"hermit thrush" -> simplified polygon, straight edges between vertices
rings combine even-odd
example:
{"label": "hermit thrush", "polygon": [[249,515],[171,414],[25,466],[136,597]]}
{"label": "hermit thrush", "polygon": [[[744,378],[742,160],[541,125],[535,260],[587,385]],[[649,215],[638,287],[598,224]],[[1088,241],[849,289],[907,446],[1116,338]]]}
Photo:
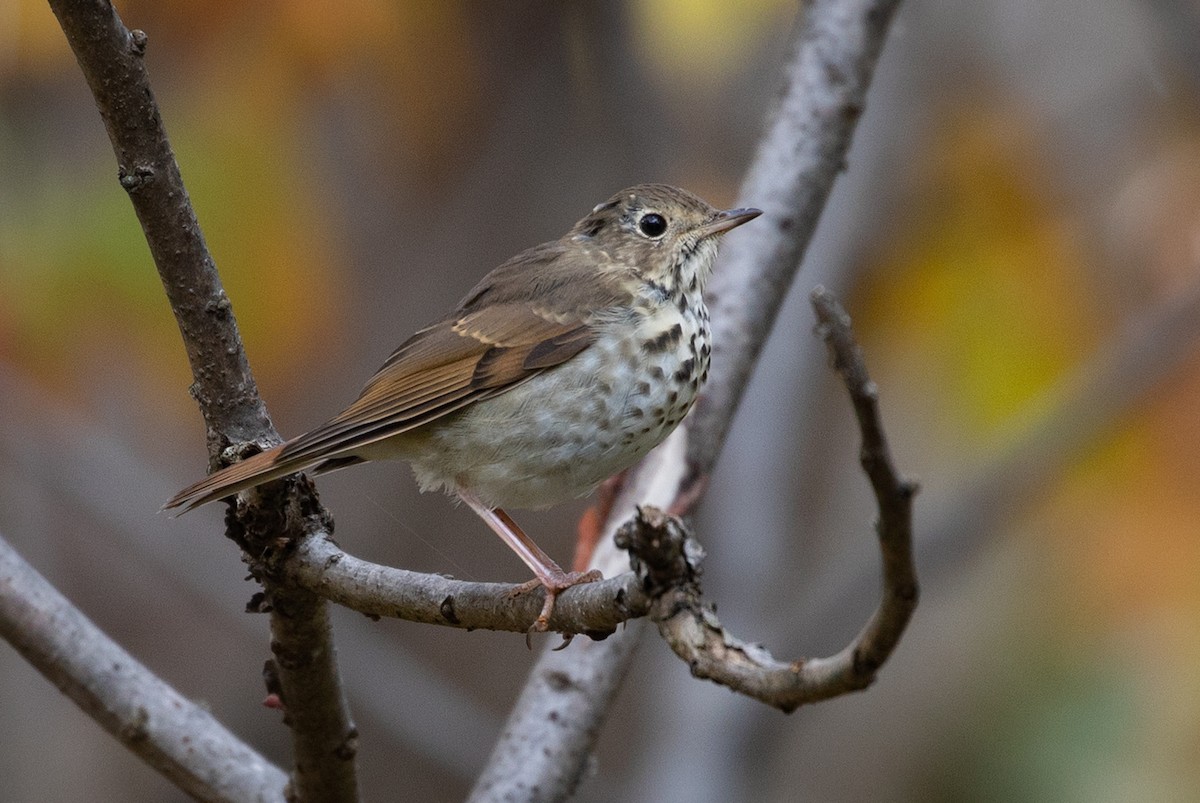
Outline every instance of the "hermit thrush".
{"label": "hermit thrush", "polygon": [[691,193],[670,186],[647,184],[624,190],[593,209],[561,239],[532,248],[491,271],[450,314],[414,334],[395,351],[345,410],[310,432],[216,472],[176,494],[164,507],[190,509],[297,471],[310,470],[318,474],[368,460],[401,459],[410,463],[422,490],[445,489],[470,506],[530,568],[548,595],[535,629],[545,629],[555,596],[569,586],[599,578],[597,573],[564,573],[500,507],[541,508],[583,495],[645,455],[674,429],[691,407],[708,372],[710,353],[709,317],[701,294],[713,267],[720,235],[762,214],[756,208],[719,211]]}

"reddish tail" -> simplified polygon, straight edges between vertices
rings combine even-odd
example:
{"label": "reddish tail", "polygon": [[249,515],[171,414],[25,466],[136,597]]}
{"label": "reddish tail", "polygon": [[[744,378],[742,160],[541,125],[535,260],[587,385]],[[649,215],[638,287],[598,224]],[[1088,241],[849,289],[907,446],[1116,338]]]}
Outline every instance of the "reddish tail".
{"label": "reddish tail", "polygon": [[277,460],[283,446],[277,446],[220,470],[185,488],[165,503],[163,509],[182,508],[182,513],[204,504],[233,495],[241,491],[310,467],[323,459]]}

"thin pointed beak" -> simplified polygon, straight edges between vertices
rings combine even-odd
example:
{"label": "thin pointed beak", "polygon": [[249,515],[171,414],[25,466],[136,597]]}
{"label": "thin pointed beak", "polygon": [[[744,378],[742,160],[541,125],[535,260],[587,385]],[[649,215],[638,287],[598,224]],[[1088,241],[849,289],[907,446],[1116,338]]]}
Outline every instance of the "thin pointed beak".
{"label": "thin pointed beak", "polygon": [[700,239],[723,234],[761,215],[763,211],[753,208],[741,208],[718,212],[713,220],[699,227],[695,231]]}

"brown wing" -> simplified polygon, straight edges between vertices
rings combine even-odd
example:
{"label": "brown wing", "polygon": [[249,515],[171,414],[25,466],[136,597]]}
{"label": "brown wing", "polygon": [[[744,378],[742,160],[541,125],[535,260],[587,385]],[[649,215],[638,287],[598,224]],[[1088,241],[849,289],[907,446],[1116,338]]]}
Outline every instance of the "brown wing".
{"label": "brown wing", "polygon": [[560,320],[537,314],[522,304],[490,307],[433,325],[415,334],[396,351],[347,409],[316,429],[282,445],[229,466],[182,490],[163,507],[189,509],[285,475],[317,466],[318,470],[338,467],[358,448],[419,426],[476,401],[500,394],[579,353],[593,341],[593,327],[578,319]]}
{"label": "brown wing", "polygon": [[591,325],[574,317],[565,320],[536,312],[521,303],[490,306],[421,330],[395,351],[349,407],[322,426],[287,443],[278,457],[289,462],[331,457],[414,428],[479,400],[497,395],[580,353],[595,337]]}
{"label": "brown wing", "polygon": [[[182,490],[164,506],[190,509],[287,474],[312,468],[331,468],[350,463],[357,448],[415,428],[479,400],[495,396],[578,354],[595,339],[592,311],[613,308],[623,297],[619,282],[621,270],[600,263],[597,270],[581,271],[564,258],[564,244],[557,242],[536,247],[512,259],[485,277],[462,301],[453,315],[412,335],[389,358],[348,408],[320,427],[293,440],[221,470]],[[527,300],[531,289],[542,305],[533,308]]]}

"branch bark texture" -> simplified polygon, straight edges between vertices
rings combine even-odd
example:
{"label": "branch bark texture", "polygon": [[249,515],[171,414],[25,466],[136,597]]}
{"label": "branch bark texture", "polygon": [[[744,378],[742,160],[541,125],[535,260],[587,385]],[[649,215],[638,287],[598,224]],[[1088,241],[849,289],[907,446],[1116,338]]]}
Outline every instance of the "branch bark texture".
{"label": "branch bark texture", "polygon": [[[414,572],[367,562],[344,552],[324,533],[303,539],[279,566],[292,582],[337,603],[364,614],[453,627],[528,633],[541,610],[545,593],[541,590],[517,594],[518,585],[461,581],[439,575]],[[627,571],[599,582],[573,586],[558,597],[549,622],[550,631],[568,634],[586,634],[597,640],[611,634],[626,620],[646,614],[650,600],[641,590],[633,574]]]}
{"label": "branch bark texture", "polygon": [[49,0],[95,99],[117,158],[120,185],[126,190],[137,215],[181,332],[195,380],[192,390],[206,421],[210,456],[214,461],[227,444],[276,437],[245,356],[231,308],[186,190],[145,68],[146,33],[127,29],[108,0]]}
{"label": "branch bark texture", "polygon": [[[280,441],[261,400],[225,293],[182,180],[145,68],[146,34],[126,29],[109,0],[49,0],[94,96],[117,158],[120,183],[131,199],[179,326],[195,380],[191,389],[206,423],[210,469],[229,458],[227,446],[254,443],[260,447]],[[293,734],[297,762],[288,796],[302,801],[358,799],[354,759],[356,737],[338,675],[324,601],[304,589],[290,588],[270,575],[256,574],[266,590],[279,687],[287,704],[287,719]],[[262,505],[234,506],[229,519],[230,534],[245,550],[253,571],[276,542],[299,539],[315,525],[327,529],[328,517],[311,496],[307,483],[286,482],[275,488],[290,491],[281,516],[264,514]]]}
{"label": "branch bark texture", "polygon": [[208,801],[282,801],[286,775],[233,735],[208,713],[165,683],[109,638],[16,553],[7,542],[0,537],[0,634],[32,665],[115,738],[191,796]]}

